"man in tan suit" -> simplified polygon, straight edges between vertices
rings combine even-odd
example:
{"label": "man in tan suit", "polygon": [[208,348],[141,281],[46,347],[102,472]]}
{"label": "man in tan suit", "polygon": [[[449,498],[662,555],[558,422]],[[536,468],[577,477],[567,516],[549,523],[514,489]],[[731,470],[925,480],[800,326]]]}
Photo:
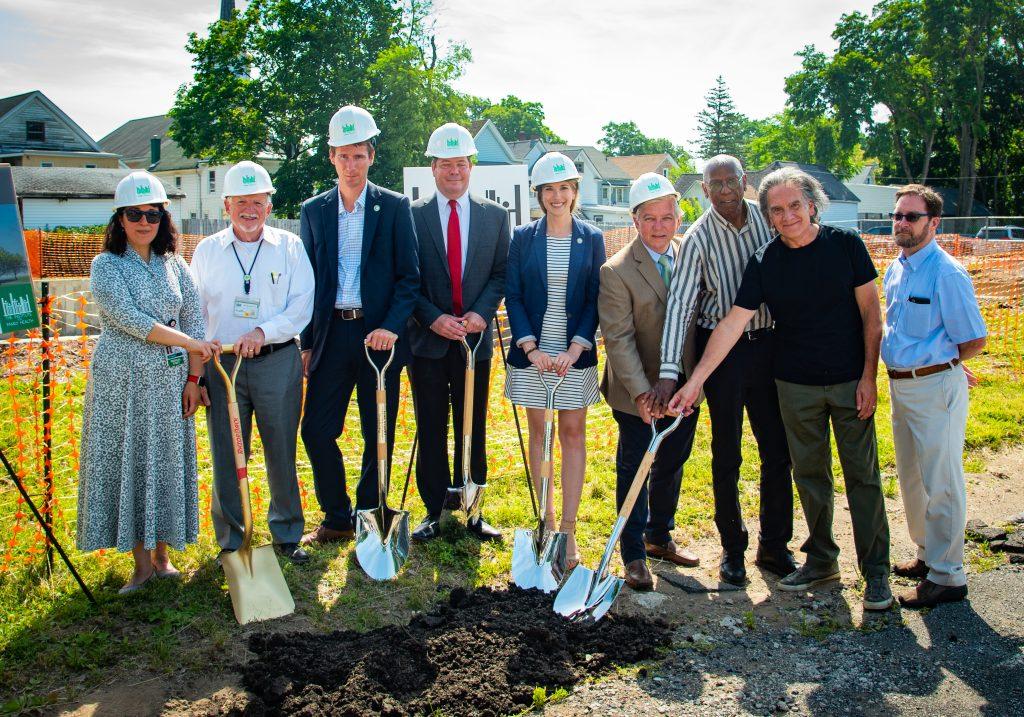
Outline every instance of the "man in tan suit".
{"label": "man in tan suit", "polygon": [[[652,386],[657,382],[661,363],[660,348],[667,304],[667,291],[680,241],[674,237],[680,223],[679,196],[665,177],[649,172],[634,181],[630,191],[630,206],[639,235],[601,267],[598,309],[607,355],[601,388],[620,430],[616,458],[617,504],[620,508],[651,439],[650,420],[662,417],[660,412],[652,416]],[[653,589],[653,578],[645,560],[648,555],[685,566],[696,566],[699,558],[674,543],[671,536],[684,466],[692,447],[698,416],[696,408],[662,444],[650,473],[621,535],[620,546],[628,585],[637,590]],[[683,354],[684,371],[688,374],[695,360],[691,330]]]}

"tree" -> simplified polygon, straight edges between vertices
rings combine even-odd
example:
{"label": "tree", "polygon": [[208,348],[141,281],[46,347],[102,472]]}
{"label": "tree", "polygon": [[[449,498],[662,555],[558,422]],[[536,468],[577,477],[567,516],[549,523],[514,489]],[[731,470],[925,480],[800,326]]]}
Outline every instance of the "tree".
{"label": "tree", "polygon": [[502,135],[508,141],[514,141],[522,135],[529,139],[538,138],[547,142],[564,144],[565,140],[554,133],[545,123],[545,113],[541,102],[524,101],[514,95],[508,95],[495,105],[481,98],[473,98],[469,104],[474,113],[470,115],[471,119],[490,119]]}
{"label": "tree", "polygon": [[[468,51],[457,45],[440,54],[431,31],[429,2],[419,0],[319,0],[310,3],[291,0],[254,0],[230,20],[212,23],[207,37],[190,34],[186,47],[193,57],[194,78],[179,89],[173,109],[171,134],[188,155],[225,163],[265,153],[281,157],[283,163],[274,176],[276,209],[293,215],[304,198],[333,184],[335,175],[327,157],[326,135],[330,118],[341,105],[358,104],[374,113],[382,133],[373,178],[394,188],[401,182],[400,161],[411,156],[410,141],[425,145],[424,126],[446,112],[445,120],[465,118],[465,108],[448,84],[468,60]],[[384,78],[390,73],[395,77],[391,85]]]}
{"label": "tree", "polygon": [[821,165],[841,178],[847,178],[857,172],[863,164],[863,153],[858,143],[848,150],[840,142],[841,126],[836,120],[822,116],[816,117],[802,124],[798,122],[792,110],[786,111],[754,124],[753,134],[744,152],[750,167],[762,167],[776,160],[790,161]]}
{"label": "tree", "polygon": [[718,154],[729,154],[740,158],[746,140],[745,131],[748,125],[748,119],[742,114],[737,112],[729,91],[722,76],[717,76],[714,87],[704,96],[708,106],[698,114],[698,145],[700,156],[704,159],[708,159]]}
{"label": "tree", "polygon": [[681,152],[685,152],[682,147],[678,147],[669,140],[664,138],[651,138],[643,134],[634,121],[622,122],[611,122],[606,123],[602,128],[604,135],[597,143],[604,153],[611,156],[623,156],[662,153],[666,153],[674,157]]}

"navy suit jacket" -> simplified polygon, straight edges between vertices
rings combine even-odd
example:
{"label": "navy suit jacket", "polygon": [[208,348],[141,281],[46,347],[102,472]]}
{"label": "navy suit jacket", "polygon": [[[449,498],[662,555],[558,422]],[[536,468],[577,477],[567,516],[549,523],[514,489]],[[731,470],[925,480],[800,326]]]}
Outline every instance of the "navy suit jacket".
{"label": "navy suit jacket", "polygon": [[[400,366],[408,360],[409,352],[404,334],[407,322],[417,302],[420,282],[417,242],[408,197],[367,182],[361,268],[361,300],[367,334],[379,327],[399,335],[394,361]],[[313,372],[319,363],[334,311],[338,285],[338,223],[339,193],[336,186],[305,201],[302,206],[300,235],[313,268],[315,279],[313,318],[300,335],[301,349],[312,351],[309,371]]]}
{"label": "navy suit jacket", "polygon": [[[507,263],[505,304],[512,335],[512,345],[508,354],[508,363],[517,368],[526,368],[530,364],[517,341],[532,334],[539,342],[548,296],[547,273],[547,224],[546,217],[514,229]],[[603,235],[597,228],[573,217],[572,224],[572,238],[566,295],[566,336],[570,342],[576,335],[594,344],[598,320],[597,302],[600,279],[600,269],[606,259]],[[596,346],[582,353],[575,366],[582,369],[597,364]]]}

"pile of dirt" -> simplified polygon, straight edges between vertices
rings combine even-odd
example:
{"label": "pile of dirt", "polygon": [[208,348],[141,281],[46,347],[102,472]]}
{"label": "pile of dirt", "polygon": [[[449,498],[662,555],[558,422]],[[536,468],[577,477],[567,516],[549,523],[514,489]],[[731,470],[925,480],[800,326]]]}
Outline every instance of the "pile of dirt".
{"label": "pile of dirt", "polygon": [[499,716],[517,712],[532,704],[535,687],[546,687],[549,695],[558,687],[568,687],[586,677],[609,671],[613,666],[651,659],[671,643],[670,628],[664,622],[610,614],[594,625],[572,624],[552,611],[552,596],[512,588],[505,590],[452,591],[449,602],[414,618],[408,625],[387,627],[364,633],[340,631],[329,634],[254,634],[249,643],[255,657],[245,668],[244,685],[263,703],[253,711],[275,714],[328,715],[404,715],[427,714]]}

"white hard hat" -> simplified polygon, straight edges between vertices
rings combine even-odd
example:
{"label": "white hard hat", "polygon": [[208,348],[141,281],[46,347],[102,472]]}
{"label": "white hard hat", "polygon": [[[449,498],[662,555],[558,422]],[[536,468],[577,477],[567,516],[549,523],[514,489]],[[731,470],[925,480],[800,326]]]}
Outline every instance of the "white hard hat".
{"label": "white hard hat", "polygon": [[630,188],[629,196],[630,210],[635,210],[639,205],[651,200],[671,195],[678,200],[680,196],[670,181],[662,175],[652,172],[647,172],[635,179]]}
{"label": "white hard hat", "polygon": [[167,194],[163,185],[157,177],[145,171],[132,171],[120,180],[116,187],[114,197],[114,209],[151,204],[164,204],[168,202]]}
{"label": "white hard hat", "polygon": [[429,139],[425,156],[437,158],[444,158],[467,157],[478,153],[472,136],[467,129],[455,123],[446,123],[433,131]]}
{"label": "white hard hat", "polygon": [[380,132],[372,116],[365,109],[351,105],[347,105],[338,110],[330,119],[328,144],[333,147],[349,145],[363,142],[377,136]]}
{"label": "white hard hat", "polygon": [[579,174],[574,162],[564,154],[557,152],[549,152],[538,159],[532,169],[530,178],[531,184],[534,188],[544,184],[579,179]]}
{"label": "white hard hat", "polygon": [[265,168],[253,161],[243,161],[234,165],[225,173],[222,197],[239,196],[264,193],[272,194],[276,191],[273,185],[269,174]]}

